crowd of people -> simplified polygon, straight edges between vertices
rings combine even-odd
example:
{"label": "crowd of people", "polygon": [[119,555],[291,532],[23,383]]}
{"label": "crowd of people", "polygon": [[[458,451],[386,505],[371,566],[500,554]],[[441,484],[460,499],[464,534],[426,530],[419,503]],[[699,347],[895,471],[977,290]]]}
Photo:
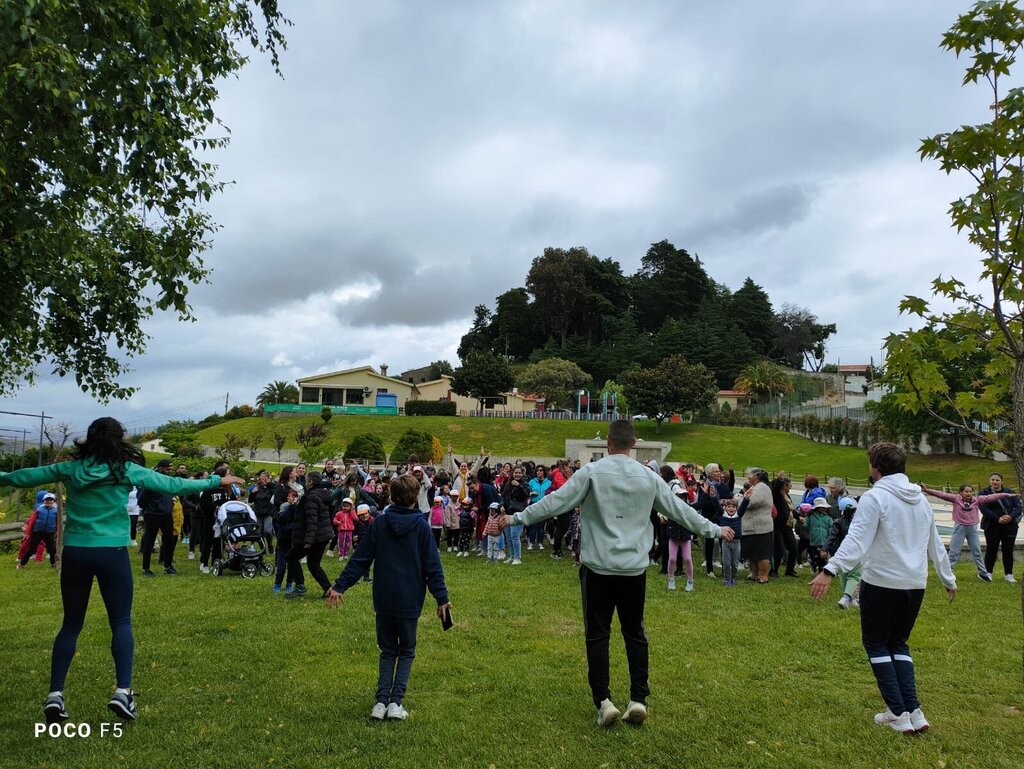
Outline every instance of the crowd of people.
{"label": "crowd of people", "polygon": [[[905,457],[891,445],[871,460],[875,489],[858,499],[835,477],[823,488],[816,477],[806,475],[799,498],[788,475],[748,467],[741,485],[733,468],[716,463],[641,464],[628,456],[636,438],[629,421],[611,423],[608,457],[585,465],[560,459],[550,467],[529,460],[493,465],[489,453],[458,461],[450,448],[436,468],[413,457],[394,470],[328,460],[321,469],[285,465],[276,478],[263,469],[247,482],[230,475],[226,461],[190,478],[186,466],[164,459],[150,472],[115,420],[96,420],[72,462],[0,475],[0,485],[34,486],[63,480],[70,498],[61,579],[66,620],[54,646],[51,692],[43,711],[51,722],[66,719],[62,685],[84,617],[92,579],[98,579],[113,631],[118,683],[109,708],[122,717],[135,718],[134,695],[130,688],[132,583],[127,545],[140,547],[142,576],[150,579],[155,552],[165,575],[177,575],[174,558],[179,539],[204,574],[218,569],[225,542],[216,511],[227,502],[247,502],[263,552],[274,557],[274,591],[293,599],[307,595],[307,571],[329,606],[336,606],[357,582],[373,582],[382,670],[373,718],[405,719],[402,701],[415,647],[415,626],[428,588],[438,602],[438,616],[451,621],[441,557],[478,559],[521,567],[524,549],[579,563],[590,681],[600,725],[619,719],[638,723],[646,719],[647,643],[642,624],[647,572],[657,566],[672,591],[682,575],[687,593],[696,589],[695,569],[736,588],[741,570],[755,586],[808,569],[816,574],[814,597],[823,595],[833,577],[841,581],[840,609],[861,606],[864,642],[875,670],[881,692],[891,708],[875,720],[905,733],[928,729],[913,693],[893,694],[905,681],[906,642],[920,602],[929,557],[952,598],[956,590],[952,569],[966,540],[980,578],[988,583],[1000,548],[1006,580],[1013,582],[1013,545],[1021,515],[1021,499],[996,473],[978,496],[966,484],[954,495],[911,484],[904,474]],[[56,496],[40,490],[17,563],[21,570],[33,555],[55,554]],[[611,703],[607,662],[611,614],[619,613],[631,676],[631,699],[623,714]],[[948,557],[922,492],[953,503],[954,530]],[[880,489],[916,515],[913,546],[887,529],[904,525],[884,518],[889,500]],[[332,584],[323,567],[324,558],[337,557],[345,569]],[[897,627],[879,619],[879,605],[904,623]],[[863,613],[866,594],[873,600],[871,619]],[[980,553],[979,516],[987,545]],[[883,558],[871,558],[872,547],[884,549]]]}

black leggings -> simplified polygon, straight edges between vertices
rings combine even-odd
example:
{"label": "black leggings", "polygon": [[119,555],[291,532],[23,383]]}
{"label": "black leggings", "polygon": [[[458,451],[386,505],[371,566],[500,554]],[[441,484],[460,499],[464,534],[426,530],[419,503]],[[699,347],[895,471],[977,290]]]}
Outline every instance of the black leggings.
{"label": "black leggings", "polygon": [[133,542],[137,540],[137,533],[139,517],[138,515],[131,515],[130,518],[130,537]]}
{"label": "black leggings", "polygon": [[50,691],[63,691],[68,670],[75,655],[78,636],[83,628],[94,578],[98,583],[112,632],[111,651],[115,661],[116,687],[130,689],[134,650],[131,617],[133,583],[128,548],[64,546],[62,553],[60,583],[64,614],[62,626],[54,641],[51,668]]}
{"label": "black leggings", "polygon": [[569,513],[564,513],[554,517],[554,531],[552,549],[552,555],[562,555],[562,544],[569,527]]}
{"label": "black leggings", "polygon": [[787,525],[776,529],[774,533],[774,567],[773,571],[777,574],[782,564],[784,554],[786,558],[785,573],[790,574],[794,572],[797,555],[797,542],[793,529]]}
{"label": "black leggings", "polygon": [[445,529],[445,538],[447,547],[452,548],[457,547],[459,536],[459,529],[450,529]]}
{"label": "black leggings", "polygon": [[141,546],[142,562],[143,571],[150,570],[151,555],[154,549],[156,536],[159,531],[161,537],[160,562],[167,568],[171,568],[173,564],[173,551],[175,543],[175,538],[173,532],[173,517],[169,515],[144,515],[144,532]]}
{"label": "black leggings", "polygon": [[320,586],[326,592],[332,585],[321,565],[321,561],[325,551],[331,540],[327,540],[313,544],[308,550],[305,550],[305,556],[307,560],[307,568],[311,576]]}

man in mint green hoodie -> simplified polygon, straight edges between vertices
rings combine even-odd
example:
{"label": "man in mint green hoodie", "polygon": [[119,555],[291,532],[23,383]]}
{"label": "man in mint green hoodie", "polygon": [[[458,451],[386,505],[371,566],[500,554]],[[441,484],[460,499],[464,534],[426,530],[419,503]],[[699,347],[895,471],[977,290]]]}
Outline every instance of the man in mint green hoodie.
{"label": "man in mint green hoodie", "polygon": [[[710,538],[734,539],[732,529],[718,527],[674,495],[660,476],[629,456],[637,438],[631,420],[616,420],[610,424],[607,438],[608,456],[580,468],[560,489],[514,515],[496,517],[487,527],[496,534],[509,525],[533,525],[580,506],[580,575],[588,665],[588,675],[599,726],[611,726],[619,719],[638,725],[647,718],[648,674],[648,643],[643,624],[647,568],[654,535],[649,515],[652,508],[695,533]],[[630,701],[622,714],[612,702],[609,684],[609,643],[612,614],[617,612],[625,644],[630,677]]]}

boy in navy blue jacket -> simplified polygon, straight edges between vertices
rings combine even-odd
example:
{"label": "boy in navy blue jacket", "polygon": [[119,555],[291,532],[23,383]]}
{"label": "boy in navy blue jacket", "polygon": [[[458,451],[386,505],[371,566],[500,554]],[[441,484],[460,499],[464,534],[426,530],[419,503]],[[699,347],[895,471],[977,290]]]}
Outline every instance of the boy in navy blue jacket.
{"label": "boy in navy blue jacket", "polygon": [[390,489],[392,503],[368,527],[355,552],[327,595],[327,607],[334,608],[344,601],[344,593],[366,575],[374,564],[373,600],[376,617],[377,641],[380,651],[378,687],[371,717],[376,720],[405,720],[409,715],[402,705],[415,653],[417,626],[428,587],[437,604],[437,616],[442,619],[450,608],[441,562],[427,519],[416,507],[420,483],[413,475],[405,474],[393,480]]}

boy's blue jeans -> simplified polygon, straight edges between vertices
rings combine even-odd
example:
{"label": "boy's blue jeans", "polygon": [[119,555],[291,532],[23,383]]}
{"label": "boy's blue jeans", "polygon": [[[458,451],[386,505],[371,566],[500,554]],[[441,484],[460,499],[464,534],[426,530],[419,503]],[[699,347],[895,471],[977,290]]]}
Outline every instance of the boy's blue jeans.
{"label": "boy's blue jeans", "polygon": [[376,619],[377,641],[380,651],[378,685],[376,695],[376,702],[386,704],[390,703],[402,704],[407,686],[415,653],[418,618],[401,618],[378,615]]}

